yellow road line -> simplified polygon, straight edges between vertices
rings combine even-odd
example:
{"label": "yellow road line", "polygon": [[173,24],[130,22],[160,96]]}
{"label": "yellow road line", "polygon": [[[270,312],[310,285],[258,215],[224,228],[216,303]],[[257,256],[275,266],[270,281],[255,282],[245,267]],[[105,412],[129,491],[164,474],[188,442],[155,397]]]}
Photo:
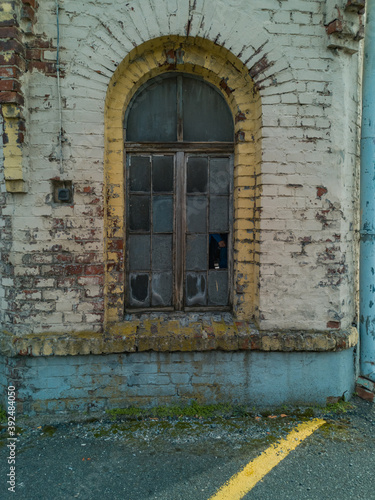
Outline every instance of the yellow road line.
{"label": "yellow road line", "polygon": [[326,422],[321,419],[315,419],[301,424],[300,424],[288,434],[288,436],[270,447],[259,456],[247,464],[241,471],[230,478],[209,500],[240,500],[269,472],[305,439]]}

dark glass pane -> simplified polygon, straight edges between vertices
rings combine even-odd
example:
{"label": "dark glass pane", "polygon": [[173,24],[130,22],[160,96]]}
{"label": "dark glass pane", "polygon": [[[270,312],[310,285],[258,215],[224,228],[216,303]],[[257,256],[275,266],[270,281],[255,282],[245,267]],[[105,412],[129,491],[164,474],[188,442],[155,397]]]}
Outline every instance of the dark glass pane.
{"label": "dark glass pane", "polygon": [[149,292],[149,274],[139,274],[131,273],[130,276],[130,305],[137,307],[149,307],[150,303]]}
{"label": "dark glass pane", "polygon": [[137,191],[150,192],[150,175],[151,171],[150,158],[149,156],[134,156],[132,155],[130,159],[130,164],[129,181],[130,191]]}
{"label": "dark glass pane", "polygon": [[229,194],[230,178],[230,168],[229,170],[230,163],[229,158],[210,158],[210,193],[215,194]]}
{"label": "dark glass pane", "polygon": [[164,307],[172,305],[172,296],[173,280],[172,273],[154,273],[152,276],[152,298],[151,305],[154,306],[164,306]]}
{"label": "dark glass pane", "polygon": [[173,180],[173,156],[153,156],[152,174],[153,188],[153,192],[173,192],[174,185]]}
{"label": "dark glass pane", "polygon": [[208,169],[208,163],[207,158],[197,158],[192,157],[188,159],[187,172],[187,193],[203,192],[202,193],[207,191]]}
{"label": "dark glass pane", "polygon": [[199,233],[199,232],[203,233],[206,232],[207,224],[207,198],[200,196],[187,196],[187,210],[186,214],[187,228],[189,232]]}
{"label": "dark glass pane", "polygon": [[153,79],[151,83],[141,90],[132,101],[126,124],[126,140],[138,142],[164,142],[177,140],[177,106],[176,75],[171,78],[163,78],[157,77]]}
{"label": "dark glass pane", "polygon": [[129,209],[129,227],[131,231],[150,231],[150,198],[147,196],[136,196],[132,195],[134,196],[130,196]]}
{"label": "dark glass pane", "polygon": [[228,271],[217,270],[219,271],[209,271],[208,284],[208,305],[224,305],[228,305]]}
{"label": "dark glass pane", "polygon": [[206,305],[206,275],[202,273],[187,273],[186,278],[186,305],[191,306]]}
{"label": "dark glass pane", "polygon": [[129,250],[129,270],[150,270],[150,235],[130,235],[128,240]]}
{"label": "dark glass pane", "polygon": [[228,197],[224,196],[220,197],[212,196],[210,198],[209,221],[209,232],[223,232],[228,231],[228,221],[229,217],[228,208],[229,208],[228,201]]}
{"label": "dark glass pane", "polygon": [[173,196],[153,196],[153,230],[155,233],[166,232],[173,232]]}
{"label": "dark glass pane", "polygon": [[186,270],[206,270],[208,257],[207,252],[207,235],[187,235],[186,256]]}
{"label": "dark glass pane", "polygon": [[226,141],[230,142],[234,140],[234,132],[232,115],[228,106],[224,98],[218,91],[208,84],[196,79],[184,77],[183,82],[183,127],[184,141]]}
{"label": "dark glass pane", "polygon": [[209,235],[209,269],[223,269],[228,267],[227,257],[228,255],[227,249],[228,245],[228,234],[222,233],[215,233]]}
{"label": "dark glass pane", "polygon": [[164,235],[162,236],[153,236],[152,241],[152,270],[155,271],[166,271],[164,270],[172,271],[173,267],[172,250],[172,235]]}

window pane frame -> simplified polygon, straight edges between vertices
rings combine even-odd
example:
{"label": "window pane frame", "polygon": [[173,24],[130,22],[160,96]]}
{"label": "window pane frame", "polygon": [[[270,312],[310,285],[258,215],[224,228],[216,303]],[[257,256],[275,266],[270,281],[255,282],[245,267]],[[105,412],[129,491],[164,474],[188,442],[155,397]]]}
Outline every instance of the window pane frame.
{"label": "window pane frame", "polygon": [[[187,154],[181,146],[177,152],[173,153],[167,150],[162,152],[160,147],[156,149],[158,154],[168,156],[174,155],[174,179],[175,187],[173,197],[174,215],[172,244],[173,266],[173,294],[171,307],[150,306],[145,308],[135,308],[130,306],[130,290],[126,290],[125,297],[125,312],[178,311],[195,311],[200,312],[219,311],[231,311],[233,302],[233,153],[229,154],[226,145],[221,152],[218,143],[214,152],[207,153],[206,145],[198,145],[194,143]],[[229,214],[227,255],[228,261],[228,305],[224,306],[186,306],[185,294],[186,290],[186,272],[200,272],[198,271],[186,271],[186,240],[187,234],[199,234],[187,232],[186,210],[186,187],[187,163],[189,158],[206,156],[210,160],[216,158],[227,158],[229,162]],[[151,160],[156,148],[149,149],[143,145],[139,147],[132,147],[127,156],[126,162],[129,166],[129,161],[133,154],[149,156]],[[129,253],[127,245],[129,234],[146,234],[144,233],[130,232],[126,217],[126,271],[127,281],[129,287],[129,274],[135,272],[130,269]],[[126,208],[128,206],[130,168],[126,167],[126,193],[127,199]],[[151,261],[149,293],[152,297],[152,261]],[[210,231],[207,225],[206,235],[208,243]],[[213,270],[207,269],[207,288],[208,286],[208,273]],[[152,219],[151,222],[150,235],[154,234],[152,230]],[[207,218],[209,213],[209,205],[208,203]],[[151,189],[150,195],[152,199],[153,193]],[[198,197],[203,193],[197,193]],[[157,235],[165,233],[154,233]]]}

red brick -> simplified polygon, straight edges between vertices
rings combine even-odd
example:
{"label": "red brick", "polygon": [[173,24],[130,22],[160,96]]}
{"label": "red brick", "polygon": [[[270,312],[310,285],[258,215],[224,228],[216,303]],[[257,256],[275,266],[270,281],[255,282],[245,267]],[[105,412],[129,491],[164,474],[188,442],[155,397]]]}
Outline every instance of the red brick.
{"label": "red brick", "polygon": [[12,39],[14,38],[18,40],[21,40],[21,34],[20,29],[14,26],[10,26],[8,27],[0,27],[0,39]]}
{"label": "red brick", "polygon": [[94,265],[89,265],[85,266],[85,270],[84,274],[87,275],[100,275],[104,273],[104,265],[102,264],[98,264]]}
{"label": "red brick", "polygon": [[341,32],[343,28],[342,23],[342,21],[338,19],[336,19],[326,26],[326,31],[328,35],[329,35],[333,33]]}
{"label": "red brick", "polygon": [[0,21],[0,27],[7,27],[18,26],[18,22],[16,18],[14,16],[13,19],[9,19],[2,21]]}
{"label": "red brick", "polygon": [[20,73],[19,69],[13,66],[11,67],[0,67],[0,77],[3,78],[13,78],[19,76]]}
{"label": "red brick", "polygon": [[7,79],[3,79],[1,80],[0,81],[0,91],[16,91],[16,92],[20,91],[20,83],[16,80],[12,79],[6,80]]}
{"label": "red brick", "polygon": [[4,55],[0,53],[0,66],[16,66],[22,70],[26,69],[25,68],[25,63],[24,59],[14,52],[8,56],[4,56]]}
{"label": "red brick", "polygon": [[28,4],[29,5],[34,9],[38,8],[37,7],[37,1],[35,0],[22,0],[23,5],[24,4]]}
{"label": "red brick", "polygon": [[318,186],[317,189],[317,197],[320,198],[325,194],[328,192],[327,188],[326,188],[322,186]]}
{"label": "red brick", "polygon": [[20,54],[24,54],[25,52],[25,48],[23,44],[18,40],[14,38],[10,39],[1,39],[0,42],[0,50],[9,52],[13,51],[16,53]]}
{"label": "red brick", "polygon": [[21,19],[28,19],[32,21],[34,20],[35,16],[35,12],[33,7],[28,4],[25,4],[24,2],[24,6],[22,8],[21,15]]}
{"label": "red brick", "polygon": [[32,47],[29,48],[52,48],[52,45],[50,41],[48,40],[44,40],[41,38],[36,38],[33,40]]}
{"label": "red brick", "polygon": [[52,74],[56,73],[56,68],[55,63],[40,61],[34,60],[30,60],[28,68],[31,72],[34,68],[35,69],[42,72],[46,74]]}
{"label": "red brick", "polygon": [[55,259],[57,263],[64,263],[62,262],[68,263],[72,263],[73,261],[73,257],[71,254],[67,253],[61,253],[63,254],[58,254],[54,256],[54,260]]}
{"label": "red brick", "polygon": [[14,103],[18,104],[23,105],[24,101],[24,100],[23,96],[16,92],[6,91],[2,92],[0,92],[0,103]]}
{"label": "red brick", "polygon": [[42,54],[42,50],[39,48],[30,48],[26,49],[26,59],[30,60],[34,59],[37,60],[41,60]]}
{"label": "red brick", "polygon": [[110,251],[114,251],[123,250],[124,244],[123,239],[112,239],[108,244],[108,250]]}
{"label": "red brick", "polygon": [[327,324],[327,328],[336,329],[340,328],[341,324],[341,322],[335,321],[328,321]]}
{"label": "red brick", "polygon": [[80,275],[84,273],[84,269],[83,266],[79,265],[76,265],[72,264],[74,265],[69,265],[65,266],[65,274],[69,276],[70,275]]}
{"label": "red brick", "polygon": [[356,385],[355,391],[361,399],[367,400],[373,402],[374,400],[375,394],[372,392],[358,385]]}

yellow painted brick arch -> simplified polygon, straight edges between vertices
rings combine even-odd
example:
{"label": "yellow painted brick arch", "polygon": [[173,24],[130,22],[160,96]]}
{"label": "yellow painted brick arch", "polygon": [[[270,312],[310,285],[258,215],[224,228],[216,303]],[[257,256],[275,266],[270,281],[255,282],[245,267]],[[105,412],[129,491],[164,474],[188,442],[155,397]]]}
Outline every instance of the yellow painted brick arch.
{"label": "yellow painted brick arch", "polygon": [[232,112],[235,125],[234,194],[234,219],[233,223],[234,245],[234,291],[233,313],[239,321],[256,319],[258,307],[259,248],[259,214],[261,139],[261,109],[260,96],[244,64],[228,50],[208,40],[196,37],[165,36],[148,41],[132,50],[115,71],[108,87],[105,105],[105,154],[104,158],[105,206],[105,278],[106,324],[122,321],[124,313],[125,234],[124,219],[124,165],[125,157],[123,131],[124,114],[134,94],[147,80],[168,71],[184,72],[199,75],[220,89]]}

